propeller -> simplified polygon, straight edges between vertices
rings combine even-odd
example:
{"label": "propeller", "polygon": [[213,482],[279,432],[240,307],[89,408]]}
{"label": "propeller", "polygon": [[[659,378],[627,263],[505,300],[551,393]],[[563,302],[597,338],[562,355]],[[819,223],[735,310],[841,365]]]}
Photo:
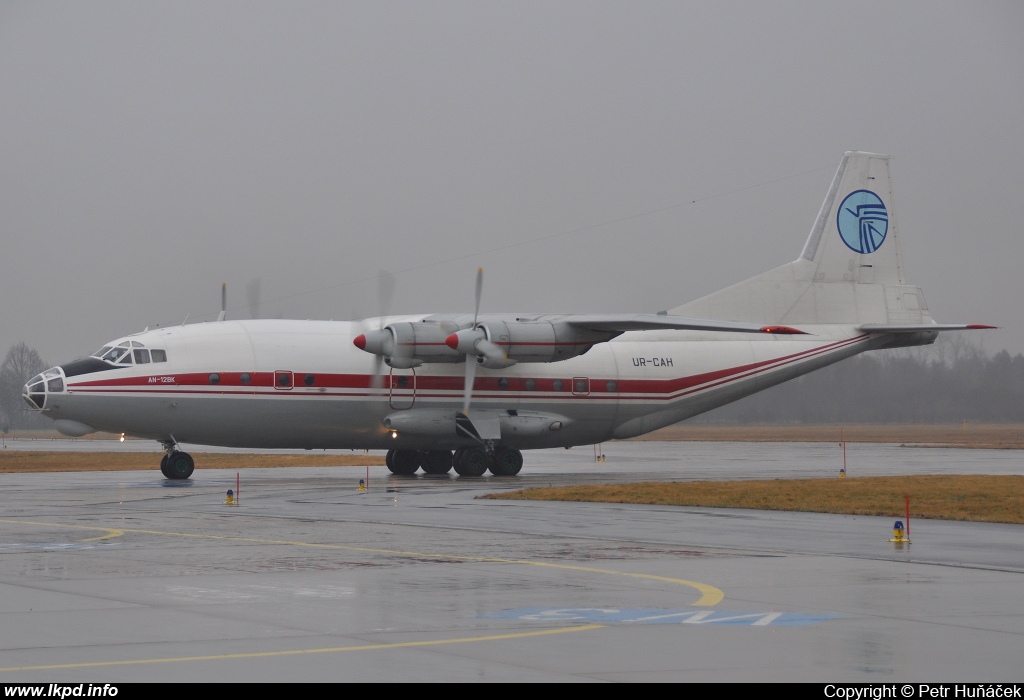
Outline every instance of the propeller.
{"label": "propeller", "polygon": [[[478,363],[475,354],[471,355],[467,354],[465,362],[466,367],[465,372],[464,394],[463,401],[463,413],[468,415],[475,378],[476,368]],[[483,274],[482,266],[477,271],[475,287],[475,304],[473,322],[471,330],[477,330],[476,328],[482,294]]]}
{"label": "propeller", "polygon": [[217,321],[224,321],[226,317],[227,306],[226,287],[226,283],[222,283],[222,289],[221,310],[218,316]]}
{"label": "propeller", "polygon": [[[378,271],[377,286],[378,309],[379,313],[377,333],[383,333],[385,325],[385,319],[389,312],[395,289],[395,276],[387,271],[382,269]],[[373,376],[371,380],[371,388],[379,389],[384,385],[384,379],[382,369],[383,355],[377,353],[374,358]],[[388,339],[383,341],[386,343]]]}
{"label": "propeller", "polygon": [[261,278],[257,277],[250,280],[246,286],[246,294],[248,303],[250,318],[255,319],[260,318],[260,300]]}

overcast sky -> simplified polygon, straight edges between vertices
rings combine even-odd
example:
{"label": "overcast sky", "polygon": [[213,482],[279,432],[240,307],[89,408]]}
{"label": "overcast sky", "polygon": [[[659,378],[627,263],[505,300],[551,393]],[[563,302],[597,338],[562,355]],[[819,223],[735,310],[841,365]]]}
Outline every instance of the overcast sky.
{"label": "overcast sky", "polygon": [[985,348],[1024,352],[1021,267],[1024,255],[1024,3],[1016,2],[463,2],[331,2],[1,2],[0,19],[0,353],[22,339],[54,364],[92,352],[105,341],[150,326],[215,319],[222,281],[227,283],[231,317],[248,318],[246,284],[260,278],[262,316],[345,319],[377,314],[377,269],[396,273],[394,312],[472,311],[475,267],[485,269],[483,311],[650,312],[675,306],[797,258],[844,150],[890,153],[907,279],[922,286],[937,321],[994,323],[1004,329],[984,332]]}

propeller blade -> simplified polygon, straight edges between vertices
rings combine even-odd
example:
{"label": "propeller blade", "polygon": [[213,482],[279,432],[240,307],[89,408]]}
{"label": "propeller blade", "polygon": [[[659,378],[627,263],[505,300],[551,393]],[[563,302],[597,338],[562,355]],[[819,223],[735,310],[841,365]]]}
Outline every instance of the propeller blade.
{"label": "propeller blade", "polygon": [[256,319],[260,318],[259,308],[260,306],[260,295],[261,279],[257,277],[250,280],[246,286],[246,293],[249,309],[249,314],[252,319]]}
{"label": "propeller blade", "polygon": [[476,326],[481,300],[483,279],[483,271],[481,266],[477,272],[475,287],[475,305],[473,327]]}
{"label": "propeller blade", "polygon": [[388,315],[394,295],[395,285],[395,276],[386,270],[380,269],[378,273],[377,286],[380,327],[383,328],[384,322],[384,318]]}
{"label": "propeller blade", "polygon": [[373,374],[371,378],[370,385],[371,389],[379,389],[384,387],[384,377],[382,370],[383,358],[377,354],[374,359],[374,365]]}
{"label": "propeller blade", "polygon": [[463,413],[468,415],[475,378],[476,368],[478,363],[474,355],[468,355],[465,361],[466,366],[464,392]]}

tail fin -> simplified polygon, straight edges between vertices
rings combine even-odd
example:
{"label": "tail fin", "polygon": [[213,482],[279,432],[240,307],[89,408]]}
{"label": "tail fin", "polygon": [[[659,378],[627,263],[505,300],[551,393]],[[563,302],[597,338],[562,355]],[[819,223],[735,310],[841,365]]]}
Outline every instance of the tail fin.
{"label": "tail fin", "polygon": [[889,167],[889,156],[859,152],[847,152],[844,156],[801,254],[796,261],[672,310],[673,315],[757,323],[808,324],[931,323],[921,288],[905,284]]}

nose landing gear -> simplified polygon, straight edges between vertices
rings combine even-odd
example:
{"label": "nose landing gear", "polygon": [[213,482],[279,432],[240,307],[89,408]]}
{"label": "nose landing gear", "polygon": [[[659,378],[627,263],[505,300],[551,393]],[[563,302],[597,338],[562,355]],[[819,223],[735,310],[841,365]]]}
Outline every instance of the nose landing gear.
{"label": "nose landing gear", "polygon": [[165,454],[161,461],[160,466],[161,472],[167,479],[174,480],[184,480],[189,478],[193,473],[195,466],[193,458],[187,453],[177,450],[177,443],[171,439],[162,443],[165,450]]}

